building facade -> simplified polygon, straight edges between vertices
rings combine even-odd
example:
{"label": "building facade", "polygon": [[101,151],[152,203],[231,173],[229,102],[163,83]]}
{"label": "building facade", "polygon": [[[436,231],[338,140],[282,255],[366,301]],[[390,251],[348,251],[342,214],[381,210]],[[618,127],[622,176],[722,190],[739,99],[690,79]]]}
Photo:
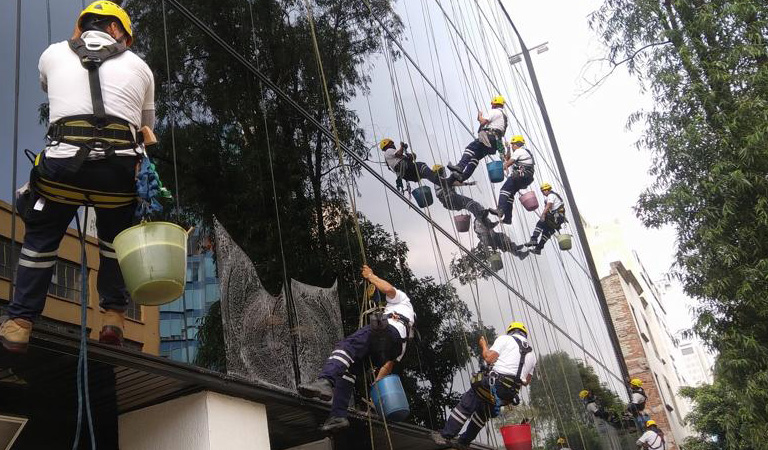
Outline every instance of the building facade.
{"label": "building facade", "polygon": [[[81,268],[81,250],[77,229],[69,228],[61,243],[42,319],[36,326],[45,326],[67,331],[76,331],[80,325],[81,282],[83,274]],[[11,225],[12,221],[11,206],[7,203],[0,201],[0,303],[4,307],[9,301],[10,286],[15,274],[24,233],[24,223],[17,217],[15,235],[16,244],[12,246],[11,235]],[[126,313],[126,324],[124,335],[127,346],[155,355],[159,353],[160,340],[158,331],[159,313],[156,307],[139,306],[131,303]],[[86,242],[88,315],[87,319],[90,330],[90,339],[98,339],[103,313],[99,307],[99,297],[96,287],[99,262],[99,251],[97,239],[87,235]]]}
{"label": "building facade", "polygon": [[688,340],[679,343],[679,346],[681,362],[680,366],[687,383],[692,386],[698,386],[706,384],[711,384],[713,381],[713,368],[714,364],[712,356],[706,350],[698,341],[692,340]]}

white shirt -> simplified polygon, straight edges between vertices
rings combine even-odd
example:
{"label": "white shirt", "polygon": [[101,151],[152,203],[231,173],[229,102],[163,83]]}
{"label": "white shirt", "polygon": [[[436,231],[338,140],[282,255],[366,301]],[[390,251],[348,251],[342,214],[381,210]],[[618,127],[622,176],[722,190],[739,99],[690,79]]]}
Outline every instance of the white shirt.
{"label": "white shirt", "polygon": [[631,402],[635,404],[640,404],[646,402],[647,398],[642,392],[637,391],[633,391],[631,394]]}
{"label": "white shirt", "polygon": [[[396,294],[394,298],[387,298],[387,304],[384,311],[384,314],[390,314],[395,313],[409,320],[411,326],[415,326],[415,313],[411,301],[405,293],[399,290],[396,290]],[[408,338],[406,326],[401,322],[392,318],[388,319],[389,324],[396,328],[403,339],[407,339]]]}
{"label": "white shirt", "polygon": [[639,446],[645,444],[649,445],[649,448],[654,450],[659,449],[665,449],[665,443],[662,437],[658,435],[654,430],[648,430],[637,440],[636,444]]}
{"label": "white shirt", "polygon": [[391,170],[394,171],[396,166],[403,158],[403,156],[398,156],[396,153],[399,151],[395,148],[391,147],[384,151],[384,155],[386,163]]}
{"label": "white shirt", "polygon": [[564,204],[564,203],[554,192],[550,191],[550,194],[547,195],[545,199],[545,203],[549,204],[549,203],[553,204],[549,211],[556,211],[556,210],[561,208]]}
{"label": "white shirt", "polygon": [[532,158],[528,151],[524,147],[520,147],[512,152],[510,156],[510,160],[519,164],[524,165],[533,165],[534,163]]}
{"label": "white shirt", "polygon": [[593,414],[597,412],[598,412],[599,409],[596,403],[597,402],[589,402],[586,406],[587,411],[588,411]]}
{"label": "white shirt", "polygon": [[[152,72],[144,61],[131,51],[127,50],[121,54],[105,61],[99,68],[99,75],[106,114],[127,120],[138,130],[141,125],[142,110],[154,110],[154,80]],[[51,124],[63,117],[93,113],[88,71],[82,66],[76,53],[71,50],[66,40],[51,45],[44,51],[39,60],[40,83],[47,90],[50,108],[49,118]],[[47,157],[60,158],[73,157],[79,148],[68,144],[61,144],[46,148]],[[82,34],[82,39],[88,44],[96,44],[107,45],[115,43],[114,39],[106,33],[97,31],[87,31]],[[119,155],[135,155],[131,149],[114,151]],[[103,156],[92,152],[88,158],[95,159]]]}
{"label": "white shirt", "polygon": [[485,127],[494,129],[498,130],[503,134],[506,130],[506,118],[502,108],[494,108],[490,110],[487,116],[484,116],[487,121]]}
{"label": "white shirt", "polygon": [[[490,350],[497,352],[499,356],[497,360],[493,365],[493,370],[502,375],[516,375],[520,361],[520,350],[516,338],[525,343],[529,342],[525,337],[518,335],[503,335],[496,338]],[[525,381],[529,375],[533,374],[536,363],[536,354],[532,351],[527,354],[520,376],[521,380]]]}

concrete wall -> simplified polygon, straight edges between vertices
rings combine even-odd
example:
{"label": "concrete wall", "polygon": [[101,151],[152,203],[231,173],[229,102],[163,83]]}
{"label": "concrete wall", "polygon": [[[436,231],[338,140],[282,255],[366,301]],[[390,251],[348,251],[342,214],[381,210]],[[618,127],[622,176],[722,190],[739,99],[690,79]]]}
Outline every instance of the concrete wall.
{"label": "concrete wall", "polygon": [[270,446],[266,410],[265,406],[245,400],[210,392],[201,392],[121,415],[119,419],[119,441],[121,450],[215,450],[219,449],[236,450],[242,449],[255,450],[269,450]]}
{"label": "concrete wall", "polygon": [[[601,282],[630,376],[641,379],[648,398],[645,411],[652,417],[665,432],[669,450],[677,449],[677,442],[690,434],[681,420],[685,413],[684,409],[686,405],[674,398],[680,385],[665,333],[652,310],[653,306],[641,299],[642,289],[632,274],[618,263],[613,266],[611,275],[603,278]],[[677,411],[671,412],[666,409],[667,403]]]}

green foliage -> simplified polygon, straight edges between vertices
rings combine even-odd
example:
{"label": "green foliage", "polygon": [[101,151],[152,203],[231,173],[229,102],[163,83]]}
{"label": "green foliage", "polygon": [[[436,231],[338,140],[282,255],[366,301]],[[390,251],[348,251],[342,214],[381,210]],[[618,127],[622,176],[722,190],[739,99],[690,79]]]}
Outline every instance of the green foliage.
{"label": "green foliage", "polygon": [[[590,20],[609,48],[608,58],[613,65],[626,61],[631,72],[637,75],[654,100],[654,108],[632,115],[629,125],[643,125],[646,131],[638,145],[653,152],[655,183],[641,195],[636,211],[647,226],[673,225],[677,231],[677,270],[687,292],[701,301],[694,331],[720,354],[717,366],[718,383],[736,397],[740,420],[724,424],[726,433],[740,438],[728,440],[726,448],[764,447],[768,430],[768,302],[768,241],[765,230],[768,223],[768,44],[768,7],[765,2],[754,0],[674,1],[630,0],[607,0]],[[752,432],[739,434],[746,425]]]}
{"label": "green foliage", "polygon": [[221,372],[226,372],[226,357],[222,318],[221,317],[221,305],[220,301],[216,301],[211,305],[207,314],[203,317],[199,319],[199,327],[197,335],[198,343],[198,351],[195,357],[194,363],[202,367]]}
{"label": "green foliage", "polygon": [[749,442],[749,434],[761,432],[761,428],[752,422],[743,420],[744,414],[748,414],[749,406],[742,401],[743,397],[738,390],[718,380],[714,384],[697,387],[686,387],[681,389],[680,393],[691,400],[695,406],[685,419],[700,436],[686,441],[693,449],[707,450],[712,449],[727,449],[750,450],[754,448],[765,448],[765,442],[759,443],[762,447]]}

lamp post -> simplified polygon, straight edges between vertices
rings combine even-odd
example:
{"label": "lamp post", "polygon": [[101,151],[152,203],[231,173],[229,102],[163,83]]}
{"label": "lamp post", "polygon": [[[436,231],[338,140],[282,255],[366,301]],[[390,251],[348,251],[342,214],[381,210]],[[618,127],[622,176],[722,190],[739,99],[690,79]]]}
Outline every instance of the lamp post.
{"label": "lamp post", "polygon": [[[570,207],[573,212],[575,225],[578,232],[578,237],[584,252],[589,271],[602,311],[605,324],[608,330],[623,377],[629,379],[628,371],[619,340],[612,322],[608,306],[581,220],[580,214],[574,198],[548,113],[544,101],[543,97],[533,66],[529,51],[508,12],[501,0],[497,1],[519,41],[522,49],[521,53],[525,61],[533,89],[542,117],[550,143],[556,164],[561,178]],[[537,49],[537,54],[547,50],[546,43],[532,48]],[[510,63],[514,64],[513,57],[518,55],[513,55],[510,59]]]}

